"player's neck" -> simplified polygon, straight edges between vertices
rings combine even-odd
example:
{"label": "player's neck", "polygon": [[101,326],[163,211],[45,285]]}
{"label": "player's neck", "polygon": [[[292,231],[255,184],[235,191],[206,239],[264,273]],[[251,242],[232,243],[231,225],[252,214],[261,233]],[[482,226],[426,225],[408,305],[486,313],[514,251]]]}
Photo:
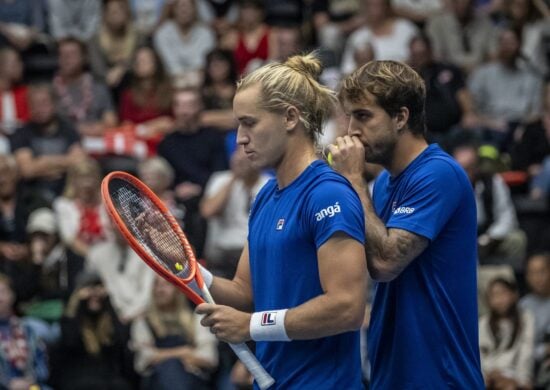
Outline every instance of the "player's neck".
{"label": "player's neck", "polygon": [[276,176],[279,190],[288,186],[294,180],[317,158],[313,144],[309,141],[304,139],[293,143],[288,149],[278,167],[276,167]]}
{"label": "player's neck", "polygon": [[411,132],[407,132],[401,136],[401,138],[396,145],[391,163],[387,168],[392,177],[396,177],[407,168],[407,166],[417,158],[428,146],[427,141],[423,138],[414,136]]}

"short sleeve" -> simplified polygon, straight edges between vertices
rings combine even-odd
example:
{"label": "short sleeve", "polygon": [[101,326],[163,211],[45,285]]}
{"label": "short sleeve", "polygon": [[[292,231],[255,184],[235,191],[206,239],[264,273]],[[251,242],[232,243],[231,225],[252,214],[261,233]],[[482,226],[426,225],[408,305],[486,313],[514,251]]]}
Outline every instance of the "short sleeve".
{"label": "short sleeve", "polygon": [[306,202],[305,216],[305,220],[312,233],[312,237],[318,250],[331,236],[338,232],[342,232],[348,235],[354,239],[364,244],[365,231],[364,212],[359,197],[350,185],[346,183],[343,181],[333,180],[326,180],[322,182],[310,193]]}
{"label": "short sleeve", "polygon": [[403,229],[422,236],[432,240],[437,237],[440,232],[459,206],[464,194],[466,182],[460,179],[458,169],[447,162],[439,160],[430,165],[430,170],[416,176],[408,184],[404,195],[399,202],[393,205],[390,217],[386,223],[386,227]]}

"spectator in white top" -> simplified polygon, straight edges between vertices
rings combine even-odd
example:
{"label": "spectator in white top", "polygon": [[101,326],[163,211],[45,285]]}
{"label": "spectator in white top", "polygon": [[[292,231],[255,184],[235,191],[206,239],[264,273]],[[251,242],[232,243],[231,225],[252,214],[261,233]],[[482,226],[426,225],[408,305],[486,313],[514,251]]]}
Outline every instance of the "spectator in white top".
{"label": "spectator in white top", "polygon": [[481,364],[486,385],[488,390],[515,389],[521,389],[530,388],[533,378],[534,322],[530,313],[524,312],[518,308],[518,292],[515,283],[498,277],[490,282],[487,292],[487,297],[490,313],[480,318],[479,325],[479,338],[480,342]]}
{"label": "spectator in white top", "polygon": [[232,279],[248,234],[248,219],[250,208],[258,192],[268,180],[269,176],[252,167],[251,163],[246,157],[243,147],[238,147],[231,158],[231,170],[214,172],[207,183],[205,194],[200,204],[200,210],[203,217],[208,220],[208,233],[206,245],[206,257],[209,269],[214,273],[225,278]]}
{"label": "spectator in white top", "polygon": [[115,232],[113,238],[98,244],[91,248],[86,259],[87,269],[98,273],[109,295],[114,309],[119,319],[124,323],[129,323],[144,313],[150,301],[155,274],[129,246],[124,238],[114,228]]}
{"label": "spectator in white top", "polygon": [[538,374],[535,378],[541,378],[541,382],[535,384],[543,388],[550,385],[550,381],[542,383],[543,372],[550,373],[550,253],[539,252],[532,255],[527,259],[526,272],[527,283],[531,292],[522,298],[519,304],[522,309],[528,311],[534,316],[535,324],[535,344],[534,355],[536,371]]}
{"label": "spectator in white top", "polygon": [[77,38],[82,41],[88,41],[97,30],[101,16],[101,1],[95,0],[49,0],[49,23],[52,36],[57,40],[69,37]]}
{"label": "spectator in white top", "polygon": [[191,79],[200,84],[200,72],[204,66],[207,53],[211,51],[216,45],[216,38],[211,28],[203,24],[198,21],[195,0],[177,0],[172,4],[171,15],[172,17],[163,23],[155,33],[153,39],[154,45],[162,60],[169,74],[176,78],[186,76],[183,74],[191,72],[188,76],[190,81]]}
{"label": "spectator in white top", "polygon": [[341,70],[343,74],[348,74],[354,71],[358,66],[356,62],[356,51],[364,49],[367,44],[372,45],[375,60],[392,60],[405,62],[409,57],[409,45],[412,38],[418,34],[418,28],[410,21],[402,18],[396,17],[393,13],[388,0],[365,0],[364,9],[366,24],[351,34],[347,42],[342,61]]}

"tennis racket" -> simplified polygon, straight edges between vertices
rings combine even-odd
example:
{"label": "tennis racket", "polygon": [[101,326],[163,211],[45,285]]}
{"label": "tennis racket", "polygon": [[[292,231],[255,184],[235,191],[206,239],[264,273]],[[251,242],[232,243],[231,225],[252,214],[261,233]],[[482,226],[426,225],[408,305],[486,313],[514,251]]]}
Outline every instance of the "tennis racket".
{"label": "tennis racket", "polygon": [[[192,248],[179,225],[162,201],[144,184],[136,178],[128,173],[118,171],[111,173],[104,178],[101,186],[102,196],[108,212],[118,229],[133,249],[151,268],[165,279],[176,286],[195,304],[207,303],[215,303],[204,282],[196,261]],[[247,346],[243,343],[229,345],[254,377],[261,389],[267,389],[274,383],[274,379],[268,374]],[[194,291],[201,291],[200,295]]]}

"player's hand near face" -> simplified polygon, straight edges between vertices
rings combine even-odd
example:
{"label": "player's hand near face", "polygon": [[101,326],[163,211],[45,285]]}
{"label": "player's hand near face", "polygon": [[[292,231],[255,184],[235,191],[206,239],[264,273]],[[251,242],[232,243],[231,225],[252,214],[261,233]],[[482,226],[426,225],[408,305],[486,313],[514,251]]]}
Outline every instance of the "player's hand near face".
{"label": "player's hand near face", "polygon": [[364,146],[358,138],[347,135],[343,137],[338,137],[333,145],[329,145],[329,150],[332,155],[332,167],[347,178],[352,182],[355,180],[362,180],[365,169],[365,153]]}
{"label": "player's hand near face", "polygon": [[228,306],[211,304],[201,304],[196,309],[196,313],[205,316],[201,321],[201,326],[209,327],[212,333],[220,340],[230,343],[237,344],[251,340],[249,326],[251,318],[251,314],[234,309]]}

